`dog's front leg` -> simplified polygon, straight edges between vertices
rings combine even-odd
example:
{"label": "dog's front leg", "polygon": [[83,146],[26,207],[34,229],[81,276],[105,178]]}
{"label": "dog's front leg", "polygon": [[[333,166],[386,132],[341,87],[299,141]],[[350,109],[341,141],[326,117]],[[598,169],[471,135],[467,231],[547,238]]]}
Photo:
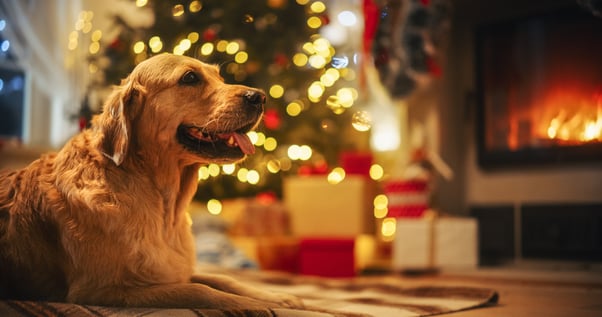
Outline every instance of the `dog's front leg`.
{"label": "dog's front leg", "polygon": [[288,294],[271,292],[263,290],[250,286],[238,281],[231,277],[225,275],[215,274],[196,274],[190,279],[194,283],[200,283],[222,291],[243,296],[248,297],[262,301],[275,303],[283,307],[296,308],[303,308],[304,306],[303,302],[295,296]]}
{"label": "dog's front leg", "polygon": [[181,284],[169,284],[140,287],[94,289],[72,293],[68,295],[67,301],[80,304],[102,305],[109,306],[144,307],[173,308],[229,309],[262,309],[284,307],[275,303],[262,301],[248,297],[222,291],[203,284],[195,283],[183,283]]}

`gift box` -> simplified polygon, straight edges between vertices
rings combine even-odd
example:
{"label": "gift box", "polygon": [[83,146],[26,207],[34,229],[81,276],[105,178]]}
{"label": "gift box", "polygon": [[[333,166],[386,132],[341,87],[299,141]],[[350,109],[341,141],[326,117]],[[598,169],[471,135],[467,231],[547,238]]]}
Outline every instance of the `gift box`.
{"label": "gift box", "polygon": [[478,228],[477,221],[472,218],[450,217],[440,218],[397,218],[395,236],[393,243],[392,260],[393,268],[397,270],[426,270],[430,269],[475,268],[478,264]]}
{"label": "gift box", "polygon": [[262,270],[281,271],[293,273],[298,273],[299,269],[299,239],[288,236],[276,236],[272,237],[261,237],[257,238],[257,251],[259,264]]}
{"label": "gift box", "polygon": [[299,273],[305,275],[309,275],[329,277],[351,277],[355,275],[355,254],[354,252],[355,238],[301,238],[299,246]]}
{"label": "gift box", "polygon": [[388,199],[388,216],[397,218],[404,217],[421,217],[428,208],[429,200],[429,191],[427,181],[423,180],[401,180],[397,181],[388,181],[384,186],[384,192]]}
{"label": "gift box", "polygon": [[329,184],[325,175],[311,175],[309,176],[293,176],[285,179],[283,189],[284,203],[289,213],[291,231],[293,235],[301,237],[321,236],[336,237],[352,237],[360,234],[374,232],[374,222],[372,202],[373,198],[373,184],[370,179],[356,175],[347,175],[343,181],[337,184]]}

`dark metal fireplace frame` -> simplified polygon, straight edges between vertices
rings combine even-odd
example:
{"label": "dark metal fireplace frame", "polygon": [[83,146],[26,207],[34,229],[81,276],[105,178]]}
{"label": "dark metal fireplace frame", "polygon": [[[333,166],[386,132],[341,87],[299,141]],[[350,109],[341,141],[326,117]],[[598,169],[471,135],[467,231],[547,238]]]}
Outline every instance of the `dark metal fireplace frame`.
{"label": "dark metal fireplace frame", "polygon": [[485,36],[489,36],[491,31],[505,27],[510,27],[519,22],[533,17],[553,20],[560,16],[573,15],[577,17],[589,17],[590,13],[575,7],[525,17],[479,26],[476,30],[475,38],[476,78],[476,95],[477,99],[476,116],[476,135],[478,162],[479,166],[486,169],[527,166],[556,165],[565,165],[596,162],[595,164],[602,163],[602,143],[588,143],[577,146],[562,146],[532,147],[515,150],[491,150],[486,147],[486,113],[485,100],[487,93],[484,89],[483,44]]}

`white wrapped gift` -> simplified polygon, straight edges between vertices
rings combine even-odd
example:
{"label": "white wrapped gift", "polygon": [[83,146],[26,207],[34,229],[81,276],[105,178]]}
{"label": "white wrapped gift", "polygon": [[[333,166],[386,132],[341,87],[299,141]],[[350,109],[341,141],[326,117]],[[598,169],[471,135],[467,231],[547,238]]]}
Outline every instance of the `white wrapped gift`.
{"label": "white wrapped gift", "polygon": [[476,219],[459,217],[444,217],[440,218],[398,218],[396,222],[396,231],[393,243],[392,260],[393,270],[420,270],[452,268],[456,269],[475,268],[478,264],[478,227]]}

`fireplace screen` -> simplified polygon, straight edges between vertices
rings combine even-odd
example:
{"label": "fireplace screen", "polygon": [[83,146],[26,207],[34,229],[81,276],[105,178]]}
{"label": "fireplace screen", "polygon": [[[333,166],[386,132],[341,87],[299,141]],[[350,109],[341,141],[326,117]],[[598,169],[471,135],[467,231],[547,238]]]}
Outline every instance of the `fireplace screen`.
{"label": "fireplace screen", "polygon": [[602,20],[585,11],[573,10],[562,11],[478,27],[477,33],[477,88],[479,101],[477,123],[479,162],[484,168],[506,165],[602,160]]}

